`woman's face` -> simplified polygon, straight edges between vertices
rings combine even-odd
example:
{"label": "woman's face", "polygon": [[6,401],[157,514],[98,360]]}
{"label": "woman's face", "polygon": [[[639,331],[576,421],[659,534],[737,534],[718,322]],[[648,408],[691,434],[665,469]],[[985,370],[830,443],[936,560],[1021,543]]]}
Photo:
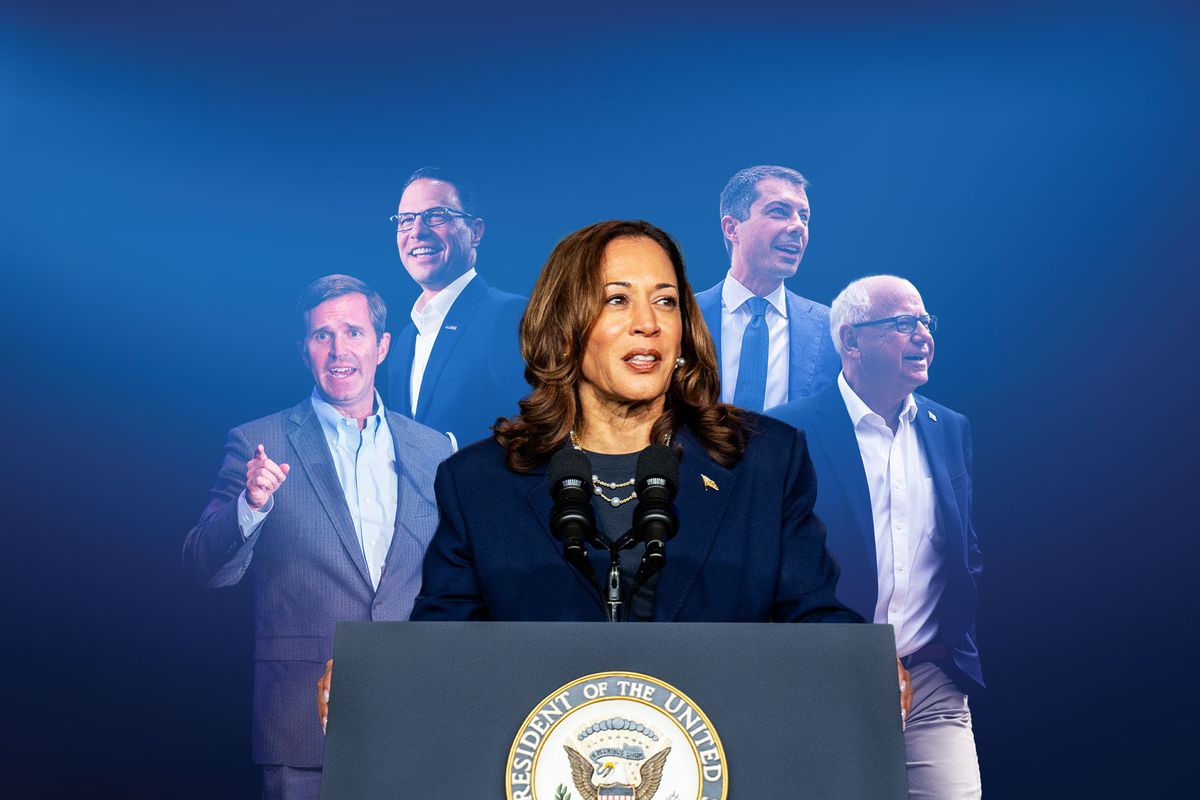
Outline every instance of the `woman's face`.
{"label": "woman's face", "polygon": [[581,399],[587,405],[591,401],[624,404],[656,403],[662,407],[681,348],[682,323],[678,288],[672,263],[664,250],[651,239],[644,237],[625,237],[613,240],[606,247],[603,261],[604,303],[587,336],[582,366]]}

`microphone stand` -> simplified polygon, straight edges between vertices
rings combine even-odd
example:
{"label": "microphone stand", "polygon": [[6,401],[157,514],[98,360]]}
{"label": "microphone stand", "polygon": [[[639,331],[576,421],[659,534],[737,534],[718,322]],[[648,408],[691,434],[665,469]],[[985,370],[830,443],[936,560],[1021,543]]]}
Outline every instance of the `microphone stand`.
{"label": "microphone stand", "polygon": [[622,614],[623,604],[620,558],[620,551],[636,546],[637,542],[637,534],[631,529],[614,542],[610,542],[608,546],[610,561],[607,586],[606,603],[609,622],[627,621]]}
{"label": "microphone stand", "polygon": [[607,589],[607,600],[608,622],[617,622],[622,621],[621,611],[622,607],[621,578],[618,553],[610,550],[610,565]]}

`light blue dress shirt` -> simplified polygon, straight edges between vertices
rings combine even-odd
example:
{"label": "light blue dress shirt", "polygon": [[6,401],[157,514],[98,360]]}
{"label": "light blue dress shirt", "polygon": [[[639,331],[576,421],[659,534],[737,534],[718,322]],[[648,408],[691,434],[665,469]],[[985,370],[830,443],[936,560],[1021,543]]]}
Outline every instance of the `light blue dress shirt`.
{"label": "light blue dress shirt", "polygon": [[[323,400],[314,387],[311,401],[326,441],[373,585],[377,589],[395,530],[398,496],[398,480],[394,443],[380,396],[376,391],[374,414],[366,419],[364,426],[360,431],[357,420],[345,417]],[[238,502],[238,519],[244,537],[251,536],[273,507],[273,496],[258,510],[249,509],[243,490]]]}

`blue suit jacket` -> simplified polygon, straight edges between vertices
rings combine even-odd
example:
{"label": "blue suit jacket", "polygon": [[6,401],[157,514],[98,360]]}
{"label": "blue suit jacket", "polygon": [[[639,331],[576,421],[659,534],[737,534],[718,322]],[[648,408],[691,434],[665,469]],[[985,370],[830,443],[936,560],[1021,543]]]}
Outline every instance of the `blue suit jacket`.
{"label": "blue suit jacket", "polygon": [[439,332],[425,369],[416,414],[412,414],[410,384],[417,332],[411,321],[396,337],[389,360],[389,405],[400,413],[438,431],[452,433],[460,447],[491,435],[491,427],[498,417],[517,414],[517,402],[531,390],[524,378],[524,363],[521,356],[518,329],[527,299],[489,286],[480,275],[475,275],[452,305]]}
{"label": "blue suit jacket", "polygon": [[[969,425],[966,417],[916,394],[917,413],[914,425],[928,459],[937,499],[937,520],[947,579],[945,590],[935,613],[939,628],[937,640],[954,654],[948,671],[961,685],[963,677],[982,687],[983,681],[975,638],[975,613],[981,561],[972,508],[972,446]],[[872,509],[866,476],[851,419],[836,383],[819,394],[772,410],[772,415],[806,432],[821,488],[815,510],[828,527],[828,545],[843,569],[837,596],[867,619],[873,618],[879,588]]]}
{"label": "blue suit jacket", "polygon": [[[771,419],[747,414],[759,432],[752,435],[743,459],[731,470],[714,463],[690,431],[680,431],[676,440],[682,447],[678,497],[680,531],[667,545],[667,563],[657,580],[653,621],[862,621],[834,598],[838,567],[824,547],[824,526],[811,512],[815,494],[814,475],[802,435]],[[490,439],[461,451],[441,465],[435,485],[442,519],[426,558],[422,591],[413,613],[413,620],[602,621],[606,615],[599,591],[564,559],[562,544],[551,535],[548,523],[552,507],[546,468],[520,475],[506,468],[502,446]],[[607,552],[592,552],[598,576],[607,574]]]}
{"label": "blue suit jacket", "polygon": [[[785,295],[788,312],[789,340],[788,402],[819,392],[835,381],[840,369],[840,360],[834,347],[829,329],[829,308],[785,289]],[[715,345],[718,356],[718,368],[723,371],[721,311],[722,282],[698,294],[696,298]]]}
{"label": "blue suit jacket", "polygon": [[[374,588],[324,435],[309,398],[295,407],[230,430],[224,460],[199,523],[189,532],[184,547],[184,564],[200,581],[211,587],[232,586],[249,571],[253,581],[255,634],[252,749],[256,763],[321,767],[324,742],[316,714],[315,684],[332,653],[335,624],[340,621],[407,620],[415,587],[388,577],[395,564],[419,562],[438,522],[432,486],[437,466],[451,451],[447,437],[389,411],[387,417],[396,450],[398,501],[395,530],[377,592]],[[246,464],[260,442],[271,459],[292,466],[286,480],[275,493],[273,509],[252,536],[244,541],[237,522],[237,499],[244,487]]]}

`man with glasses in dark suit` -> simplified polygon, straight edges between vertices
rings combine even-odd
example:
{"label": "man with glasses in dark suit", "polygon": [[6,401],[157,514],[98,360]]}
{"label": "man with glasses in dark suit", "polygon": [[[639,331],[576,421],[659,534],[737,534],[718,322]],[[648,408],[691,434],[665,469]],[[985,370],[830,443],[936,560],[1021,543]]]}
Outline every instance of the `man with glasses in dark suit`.
{"label": "man with glasses in dark suit", "polygon": [[492,287],[476,272],[477,250],[486,229],[471,188],[465,181],[434,166],[416,170],[407,180],[395,216],[397,249],[403,266],[422,290],[411,311],[411,323],[398,334],[393,350],[389,376],[389,402],[393,408],[423,424],[448,434],[457,448],[491,435],[490,427],[498,417],[515,414],[518,400],[528,393],[517,328],[527,299]]}
{"label": "man with glasses in dark suit", "polygon": [[972,514],[972,442],[967,418],[914,392],[928,381],[937,324],[911,282],[892,276],[872,276],[851,283],[831,304],[830,327],[843,367],[835,383],[817,395],[774,409],[771,415],[804,430],[820,487],[814,511],[827,526],[827,545],[842,567],[837,597],[868,620],[894,626],[898,655],[910,673],[914,694],[905,732],[910,797],[978,798],[982,792],[967,693],[984,685],[974,631],[980,555]]}

